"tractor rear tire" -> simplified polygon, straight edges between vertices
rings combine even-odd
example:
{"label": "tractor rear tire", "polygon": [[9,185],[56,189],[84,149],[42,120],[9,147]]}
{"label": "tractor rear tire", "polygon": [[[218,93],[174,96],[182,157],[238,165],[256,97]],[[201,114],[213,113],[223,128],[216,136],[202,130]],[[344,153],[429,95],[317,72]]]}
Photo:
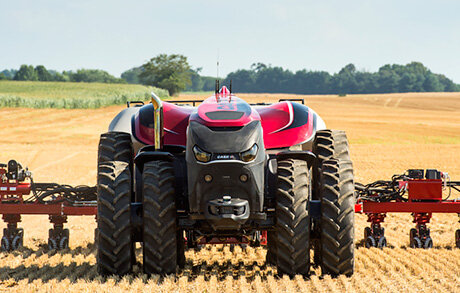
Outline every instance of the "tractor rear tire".
{"label": "tractor rear tire", "polygon": [[278,187],[276,197],[276,233],[277,239],[276,244],[277,268],[280,275],[286,274],[292,277],[297,274],[307,276],[310,271],[310,247],[309,243],[310,231],[310,218],[308,206],[310,195],[310,182],[309,169],[306,162],[302,160],[292,159],[278,160]]}
{"label": "tractor rear tire", "polygon": [[144,164],[143,177],[143,217],[144,221],[143,234],[143,269],[146,274],[158,274],[163,275],[175,273],[177,266],[184,262],[184,250],[182,249],[180,241],[184,241],[182,233],[178,233],[176,222],[176,215],[175,192],[174,185],[175,183],[174,170],[172,162],[164,161],[152,161]]}
{"label": "tractor rear tire", "polygon": [[101,134],[98,149],[98,163],[101,163],[115,161],[119,161],[127,163],[130,165],[131,172],[132,174],[133,148],[132,144],[131,135],[127,133],[117,132],[106,132],[108,133]]}
{"label": "tractor rear tire", "polygon": [[272,265],[276,265],[277,259],[277,236],[275,231],[267,231],[267,249],[266,260],[266,264]]}
{"label": "tractor rear tire", "polygon": [[97,221],[98,227],[97,266],[98,272],[102,275],[125,275],[131,272],[133,263],[133,252],[132,247],[133,243],[130,219],[131,193],[131,174],[128,162],[114,161],[98,164],[98,183],[97,187],[98,203],[98,210]]}
{"label": "tractor rear tire", "polygon": [[350,161],[349,147],[347,137],[345,131],[339,130],[319,130],[316,134],[313,144],[312,151],[316,156],[314,163],[313,170],[313,199],[319,199],[319,193],[321,188],[320,183],[320,175],[322,167],[324,161],[331,159],[343,160]]}
{"label": "tractor rear tire", "polygon": [[322,165],[320,199],[321,197],[321,218],[320,223],[321,237],[321,246],[322,274],[329,274],[333,276],[344,275],[351,276],[354,271],[354,206],[355,202],[354,193],[353,170],[351,161],[337,160],[330,160],[324,161]]}

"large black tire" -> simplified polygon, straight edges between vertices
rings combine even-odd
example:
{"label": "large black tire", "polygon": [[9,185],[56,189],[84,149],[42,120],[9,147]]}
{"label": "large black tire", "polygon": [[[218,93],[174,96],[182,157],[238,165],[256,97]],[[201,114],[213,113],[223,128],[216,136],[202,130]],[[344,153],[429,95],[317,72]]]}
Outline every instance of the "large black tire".
{"label": "large black tire", "polygon": [[171,274],[176,272],[176,267],[184,261],[183,250],[180,241],[176,223],[176,211],[174,181],[175,183],[173,163],[166,161],[154,161],[145,163],[143,173],[143,213],[144,217],[143,238],[143,268],[145,273],[150,274]]}
{"label": "large black tire", "polygon": [[310,217],[308,211],[308,206],[310,189],[309,184],[309,170],[306,162],[301,160],[292,159],[278,160],[278,188],[276,196],[276,231],[277,239],[276,243],[277,265],[279,275],[285,274],[292,276],[300,274],[305,276],[309,274],[310,268],[309,246],[310,226]]}
{"label": "large black tire", "polygon": [[133,157],[133,148],[132,144],[131,135],[127,133],[115,132],[106,132],[108,133],[101,134],[98,149],[98,162],[99,164],[104,162],[119,161],[127,163],[132,167]]}
{"label": "large black tire", "polygon": [[268,231],[267,234],[267,246],[266,263],[270,265],[276,265],[277,261],[277,236],[275,231]]}
{"label": "large black tire", "polygon": [[327,129],[317,131],[315,137],[313,144],[312,151],[316,156],[314,163],[313,170],[313,199],[319,199],[320,181],[320,175],[323,162],[330,159],[346,160],[350,160],[349,147],[347,137],[345,131],[339,130],[331,130]]}
{"label": "large black tire", "polygon": [[131,272],[133,262],[132,237],[130,218],[131,190],[131,174],[129,164],[121,161],[101,162],[98,167],[98,182],[97,186],[98,200],[98,209],[97,222],[98,226],[97,267],[99,273],[103,275],[124,275]]}
{"label": "large black tire", "polygon": [[322,273],[337,276],[343,274],[349,276],[353,275],[354,267],[354,203],[355,205],[354,192],[353,169],[351,161],[331,159],[323,162],[321,176],[321,188],[320,192],[321,202],[321,218],[320,223],[321,237],[321,261]]}
{"label": "large black tire", "polygon": [[[108,132],[100,135],[100,139],[98,147],[98,166],[103,163],[116,161],[119,162],[124,162],[129,164],[129,169],[132,177],[130,182],[132,190],[131,197],[131,202],[135,201],[134,196],[134,180],[132,179],[134,176],[134,165],[133,161],[134,157],[134,152],[132,143],[131,134],[127,133],[119,132]],[[131,248],[132,261],[133,265],[136,261],[135,256],[135,243],[133,240]],[[97,239],[95,237],[95,243],[97,243]],[[96,230],[96,236],[97,234],[97,228]]]}

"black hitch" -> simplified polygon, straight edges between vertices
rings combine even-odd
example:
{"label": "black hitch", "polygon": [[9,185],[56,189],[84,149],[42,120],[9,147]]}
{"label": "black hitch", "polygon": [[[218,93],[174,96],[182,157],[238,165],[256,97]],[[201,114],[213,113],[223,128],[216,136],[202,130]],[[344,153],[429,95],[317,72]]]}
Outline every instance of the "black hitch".
{"label": "black hitch", "polygon": [[249,218],[250,212],[249,201],[237,198],[232,198],[229,196],[223,196],[223,198],[221,199],[210,200],[205,211],[205,217],[213,228],[215,230],[226,230],[239,229],[241,225],[245,223]]}

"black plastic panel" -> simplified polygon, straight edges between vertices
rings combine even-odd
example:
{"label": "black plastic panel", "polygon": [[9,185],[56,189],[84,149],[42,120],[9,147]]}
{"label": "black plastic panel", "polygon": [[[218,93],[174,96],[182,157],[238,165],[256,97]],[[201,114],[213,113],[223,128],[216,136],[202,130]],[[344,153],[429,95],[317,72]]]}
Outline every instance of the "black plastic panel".
{"label": "black plastic panel", "polygon": [[241,118],[244,114],[244,112],[234,111],[211,111],[213,112],[208,112],[204,114],[210,119],[213,120],[237,120]]}

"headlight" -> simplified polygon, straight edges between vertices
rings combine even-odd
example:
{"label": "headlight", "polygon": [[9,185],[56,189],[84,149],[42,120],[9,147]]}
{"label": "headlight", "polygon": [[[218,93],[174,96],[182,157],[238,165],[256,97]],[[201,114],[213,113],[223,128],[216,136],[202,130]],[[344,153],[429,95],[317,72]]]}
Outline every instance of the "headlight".
{"label": "headlight", "polygon": [[250,149],[240,154],[241,160],[245,161],[243,162],[248,162],[254,160],[256,157],[258,149],[258,147],[255,143]]}
{"label": "headlight", "polygon": [[202,150],[197,146],[194,146],[193,149],[194,154],[197,161],[204,162],[209,162],[211,158],[211,154],[206,152]]}

